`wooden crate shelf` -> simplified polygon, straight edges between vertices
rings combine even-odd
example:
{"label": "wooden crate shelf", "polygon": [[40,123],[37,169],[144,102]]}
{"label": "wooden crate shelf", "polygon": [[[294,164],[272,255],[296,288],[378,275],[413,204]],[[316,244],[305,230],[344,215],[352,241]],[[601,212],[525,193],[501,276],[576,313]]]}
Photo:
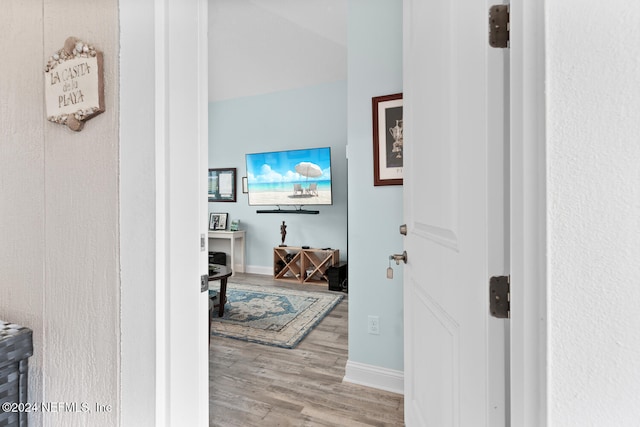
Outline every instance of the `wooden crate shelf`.
{"label": "wooden crate shelf", "polygon": [[300,283],[312,283],[325,284],[329,282],[326,273],[327,268],[339,264],[339,250],[295,247],[287,247],[274,247],[274,279],[279,280]]}

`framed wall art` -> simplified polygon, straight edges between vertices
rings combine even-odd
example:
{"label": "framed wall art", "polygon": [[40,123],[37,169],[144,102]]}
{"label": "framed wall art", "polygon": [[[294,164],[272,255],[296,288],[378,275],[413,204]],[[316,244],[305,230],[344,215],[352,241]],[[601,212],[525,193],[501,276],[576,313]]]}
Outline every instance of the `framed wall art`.
{"label": "framed wall art", "polygon": [[403,161],[404,157],[403,142],[403,104],[402,93],[389,95],[372,98],[373,140],[374,175],[374,186],[393,185],[403,185]]}
{"label": "framed wall art", "polygon": [[209,226],[209,230],[215,231],[218,230],[226,230],[227,224],[228,213],[210,213]]}
{"label": "framed wall art", "polygon": [[208,198],[209,202],[236,202],[236,168],[226,168],[224,169],[220,168],[218,169],[209,169],[208,176]]}

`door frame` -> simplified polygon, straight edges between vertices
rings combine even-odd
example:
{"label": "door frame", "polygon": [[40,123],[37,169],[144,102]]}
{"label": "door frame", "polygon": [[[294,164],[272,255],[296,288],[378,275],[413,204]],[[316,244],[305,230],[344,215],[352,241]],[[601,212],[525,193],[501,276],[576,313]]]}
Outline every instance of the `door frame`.
{"label": "door frame", "polygon": [[200,291],[200,276],[207,271],[208,258],[206,248],[207,212],[206,182],[208,155],[208,121],[207,0],[141,0],[134,5],[120,5],[120,68],[119,75],[120,127],[120,206],[121,302],[120,415],[120,425],[153,426],[209,426],[208,323],[208,294]]}
{"label": "door frame", "polygon": [[511,168],[510,187],[511,257],[510,386],[511,426],[531,427],[547,425],[547,304],[546,216],[547,212],[546,193],[545,79],[545,47],[544,2],[519,0],[510,2],[510,76],[510,114]]}

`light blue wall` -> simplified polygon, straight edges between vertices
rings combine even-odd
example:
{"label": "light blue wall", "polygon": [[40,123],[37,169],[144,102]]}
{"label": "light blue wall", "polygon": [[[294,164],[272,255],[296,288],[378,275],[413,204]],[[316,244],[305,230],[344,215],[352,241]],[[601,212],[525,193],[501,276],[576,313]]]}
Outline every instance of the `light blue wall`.
{"label": "light blue wall", "polygon": [[[402,186],[373,187],[372,97],[402,92],[402,0],[348,0],[348,114],[349,250],[349,361],[403,371],[403,309],[402,266],[394,265],[394,280],[388,280],[385,276],[389,254],[402,252],[403,242],[397,228],[402,222]],[[379,316],[380,335],[367,334],[367,320],[369,315]]]}
{"label": "light blue wall", "polygon": [[[329,247],[340,250],[341,259],[347,260],[347,167],[345,150],[347,134],[347,81],[341,81],[258,96],[209,103],[209,168],[237,168],[238,181],[237,203],[219,202],[209,203],[209,212],[225,212],[229,214],[229,221],[239,219],[241,227],[247,234],[247,264],[249,272],[272,274],[273,248],[281,243],[280,226],[283,220],[287,223],[286,245],[292,246]],[[332,148],[333,206],[307,207],[321,212],[317,215],[283,214],[257,214],[256,210],[273,208],[249,206],[247,196],[241,192],[241,177],[246,176],[245,153],[327,146]],[[225,248],[213,246],[209,249],[229,252]]]}
{"label": "light blue wall", "polygon": [[[402,0],[349,0],[348,33],[348,85],[345,81],[264,95],[210,103],[210,138],[209,167],[237,167],[239,178],[245,174],[244,153],[330,145],[332,149],[334,185],[334,206],[319,207],[320,215],[291,215],[255,214],[257,207],[248,207],[246,195],[238,191],[238,203],[210,203],[210,211],[228,212],[230,219],[240,219],[242,228],[247,230],[249,271],[269,273],[272,261],[272,248],[280,243],[280,224],[283,219],[288,224],[287,244],[339,248],[342,260],[346,259],[347,241],[349,246],[349,361],[403,371],[403,333],[402,266],[394,266],[395,276],[392,281],[385,278],[389,254],[402,252],[403,242],[397,228],[402,222],[402,186],[373,187],[373,167],[371,97],[402,92]],[[380,335],[367,334],[367,319],[369,315],[380,316]],[[348,172],[345,149],[348,140]],[[349,209],[347,222],[347,196]]]}

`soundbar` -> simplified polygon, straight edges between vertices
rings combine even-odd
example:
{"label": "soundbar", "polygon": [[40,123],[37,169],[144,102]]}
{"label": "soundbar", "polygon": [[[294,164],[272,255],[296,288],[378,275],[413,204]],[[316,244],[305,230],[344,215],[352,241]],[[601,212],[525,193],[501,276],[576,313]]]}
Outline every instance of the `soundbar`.
{"label": "soundbar", "polygon": [[319,214],[318,210],[293,209],[272,209],[270,210],[257,210],[256,213],[260,214],[265,213],[294,214]]}

